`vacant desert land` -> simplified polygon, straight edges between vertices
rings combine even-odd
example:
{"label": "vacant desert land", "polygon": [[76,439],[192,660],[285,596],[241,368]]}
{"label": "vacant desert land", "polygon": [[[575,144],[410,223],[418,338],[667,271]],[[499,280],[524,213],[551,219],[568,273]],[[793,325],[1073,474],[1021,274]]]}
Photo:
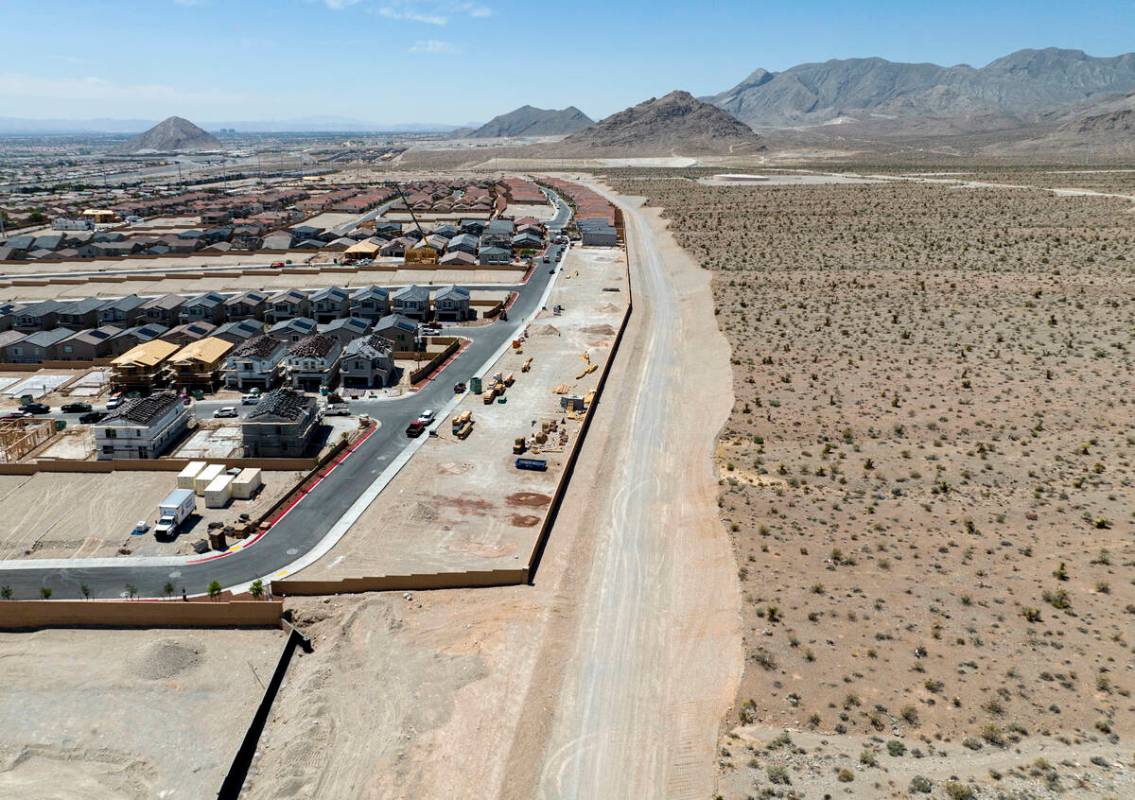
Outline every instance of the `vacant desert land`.
{"label": "vacant desert land", "polygon": [[[627,173],[615,185],[663,207],[679,242],[713,271],[718,320],[732,347],[736,406],[719,442],[720,512],[733,533],[743,587],[747,664],[732,723],[721,744],[721,794],[730,798],[807,789],[865,797],[904,796],[915,773],[932,779],[936,798],[974,784],[1034,791],[1081,787],[1085,796],[1125,796],[1131,791],[1111,766],[1121,757],[1129,774],[1134,715],[1132,486],[1135,437],[1130,433],[1135,240],[1131,203],[1117,198],[1057,195],[1038,189],[971,188],[908,181],[866,185],[704,187],[682,176],[669,181]],[[947,756],[907,764],[933,748]],[[777,738],[784,728],[795,730],[796,746]]]}
{"label": "vacant desert land", "polygon": [[4,667],[4,691],[0,693],[0,796],[14,800],[40,800],[44,798],[82,798],[86,800],[138,800],[215,797],[279,657],[285,637],[278,631],[209,631],[43,630],[35,633],[0,633]]}

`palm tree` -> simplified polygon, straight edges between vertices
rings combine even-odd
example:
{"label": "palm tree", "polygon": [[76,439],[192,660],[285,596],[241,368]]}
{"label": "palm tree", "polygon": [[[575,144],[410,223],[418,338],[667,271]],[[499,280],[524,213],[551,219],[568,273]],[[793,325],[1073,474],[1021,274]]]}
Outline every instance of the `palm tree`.
{"label": "palm tree", "polygon": [[208,594],[211,599],[215,599],[220,596],[222,589],[221,583],[213,579],[208,586]]}
{"label": "palm tree", "polygon": [[0,598],[7,600],[11,600],[13,596],[13,592],[10,586],[4,585],[6,586],[0,587]]}
{"label": "palm tree", "polygon": [[260,600],[264,595],[264,586],[261,579],[256,579],[251,583],[249,591],[254,600]]}

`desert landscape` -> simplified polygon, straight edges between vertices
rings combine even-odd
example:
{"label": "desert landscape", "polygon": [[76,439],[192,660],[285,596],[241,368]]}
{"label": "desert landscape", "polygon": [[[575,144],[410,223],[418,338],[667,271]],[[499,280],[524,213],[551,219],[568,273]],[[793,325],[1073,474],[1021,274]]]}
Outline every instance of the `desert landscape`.
{"label": "desert landscape", "polygon": [[[952,797],[1047,795],[1063,790],[1117,798],[1132,792],[1130,751],[1120,745],[1133,731],[1131,632],[1135,620],[1130,505],[1132,439],[1124,387],[1131,382],[1133,203],[1118,198],[1056,195],[1044,189],[972,188],[910,180],[844,185],[706,187],[685,173],[663,178],[631,172],[613,176],[613,186],[663,208],[677,240],[713,273],[717,319],[731,344],[736,403],[718,444],[721,516],[732,533],[744,594],[746,672],[720,751],[721,796],[819,796],[803,789],[846,787],[861,797],[900,796],[930,785]],[[1132,186],[1130,173],[1062,174],[1014,172],[1009,176],[976,172],[972,179],[1120,191]]]}

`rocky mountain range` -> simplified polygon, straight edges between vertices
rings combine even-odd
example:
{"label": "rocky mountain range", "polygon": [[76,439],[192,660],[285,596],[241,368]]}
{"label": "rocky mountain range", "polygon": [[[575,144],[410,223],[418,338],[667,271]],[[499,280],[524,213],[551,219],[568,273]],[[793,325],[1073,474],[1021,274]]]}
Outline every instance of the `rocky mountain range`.
{"label": "rocky mountain range", "polygon": [[193,123],[181,117],[173,116],[164,120],[148,130],[131,138],[115,149],[116,152],[126,154],[150,151],[165,152],[188,151],[219,150],[223,147],[218,139]]}
{"label": "rocky mountain range", "polygon": [[537,108],[530,105],[525,105],[511,112],[497,116],[479,128],[467,134],[469,138],[506,138],[526,136],[544,136],[567,135],[592,125],[594,121],[573,105],[562,110]]}
{"label": "rocky mountain range", "polygon": [[744,153],[763,149],[764,143],[749,127],[713,105],[700,101],[685,91],[674,91],[660,98],[652,98],[608,117],[565,138],[556,149],[563,154],[596,155],[607,152],[636,156],[681,154]]}
{"label": "rocky mountain range", "polygon": [[1092,57],[1079,50],[1049,49],[1017,51],[982,67],[897,63],[878,58],[850,59],[800,65],[779,73],[759,69],[731,89],[704,99],[758,130],[845,124],[908,133],[912,124],[925,131],[936,127],[955,132],[962,130],[993,130],[1017,127],[1037,121],[1044,114],[1135,90],[1135,53],[1105,58]]}

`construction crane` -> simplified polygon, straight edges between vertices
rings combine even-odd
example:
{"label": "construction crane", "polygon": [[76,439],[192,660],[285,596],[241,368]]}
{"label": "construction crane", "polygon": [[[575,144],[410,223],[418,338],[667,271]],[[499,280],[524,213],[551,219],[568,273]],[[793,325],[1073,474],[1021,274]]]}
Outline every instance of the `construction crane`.
{"label": "construction crane", "polygon": [[[427,243],[420,247],[408,248],[405,255],[405,263],[428,264],[437,264],[439,253]],[[409,212],[412,220],[420,235],[422,242],[426,242],[426,234],[401,188],[400,184],[396,182],[395,187],[401,200]]]}

